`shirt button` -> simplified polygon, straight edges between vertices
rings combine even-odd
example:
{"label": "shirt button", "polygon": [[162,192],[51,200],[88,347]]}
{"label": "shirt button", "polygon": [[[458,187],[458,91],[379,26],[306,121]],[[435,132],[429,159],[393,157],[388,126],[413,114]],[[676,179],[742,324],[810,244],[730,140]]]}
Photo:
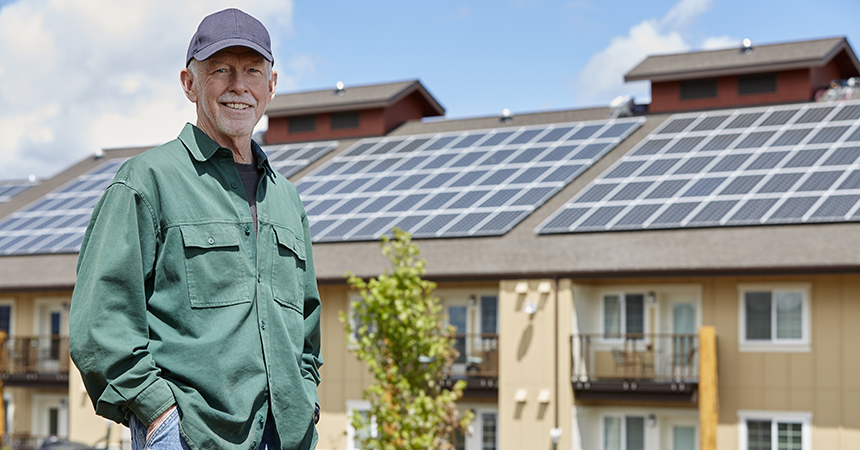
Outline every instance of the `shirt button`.
{"label": "shirt button", "polygon": [[231,185],[232,188],[235,189],[239,186],[238,185],[236,182],[232,182]]}
{"label": "shirt button", "polygon": [[246,225],[244,229],[246,236],[250,235],[251,229],[252,228],[248,225]]}
{"label": "shirt button", "polygon": [[252,442],[251,447],[252,450],[255,449],[257,444],[255,443],[257,442]]}
{"label": "shirt button", "polygon": [[259,274],[257,277],[257,282],[260,283],[261,281],[261,277]]}
{"label": "shirt button", "polygon": [[265,424],[265,421],[263,417],[262,416],[258,418],[260,419],[258,420],[260,429],[263,429]]}
{"label": "shirt button", "polygon": [[211,246],[211,244],[215,244],[213,243],[215,242],[213,237],[210,237],[208,238],[208,242]]}
{"label": "shirt button", "polygon": [[262,321],[261,323],[261,327],[264,331],[266,329],[266,325],[265,321]]}

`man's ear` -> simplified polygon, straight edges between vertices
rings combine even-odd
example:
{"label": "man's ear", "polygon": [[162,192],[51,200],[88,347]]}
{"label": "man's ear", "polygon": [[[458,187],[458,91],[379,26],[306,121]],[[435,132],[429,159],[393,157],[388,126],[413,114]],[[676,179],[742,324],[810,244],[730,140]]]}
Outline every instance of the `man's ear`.
{"label": "man's ear", "polygon": [[192,103],[196,103],[198,99],[196,94],[193,89],[194,77],[192,72],[187,68],[183,68],[180,73],[180,79],[184,92],[186,96]]}
{"label": "man's ear", "polygon": [[269,101],[270,101],[274,100],[278,74],[276,73],[278,72],[273,70],[271,80],[270,78],[269,85]]}

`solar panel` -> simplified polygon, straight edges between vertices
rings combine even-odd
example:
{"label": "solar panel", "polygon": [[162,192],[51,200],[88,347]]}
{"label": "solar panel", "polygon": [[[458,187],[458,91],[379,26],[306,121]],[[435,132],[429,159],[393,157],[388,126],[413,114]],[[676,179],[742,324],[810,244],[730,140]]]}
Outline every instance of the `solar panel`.
{"label": "solar panel", "polygon": [[[431,238],[500,235],[505,233],[644,123],[644,118],[624,118],[598,121],[547,124],[543,125],[363,139],[296,183],[308,213],[314,242],[373,240],[397,225],[411,232],[415,238]],[[386,167],[377,172],[373,167]]]}
{"label": "solar panel", "polygon": [[[0,255],[22,254],[73,253],[78,251],[95,204],[114,177],[125,159],[108,159],[95,168],[49,193],[32,204],[12,214],[0,223]],[[263,147],[273,169],[288,177],[337,147],[337,141],[281,145],[271,145]],[[0,196],[5,185],[0,184]]]}
{"label": "solar panel", "polygon": [[7,181],[0,181],[0,203],[4,203],[10,200],[14,197],[35,184],[34,182],[16,180],[14,181],[11,180]]}
{"label": "solar panel", "polygon": [[674,115],[535,229],[539,234],[624,230],[788,223],[860,221],[860,100],[680,114]]}
{"label": "solar panel", "polygon": [[339,141],[326,141],[324,142],[313,142],[297,144],[271,145],[267,145],[262,147],[268,158],[272,168],[286,177],[290,177],[333,150],[339,145]]}
{"label": "solar panel", "polygon": [[114,176],[125,159],[108,159],[95,168],[58,188],[23,209],[13,213],[0,223],[0,254],[68,253],[78,251],[94,206]]}

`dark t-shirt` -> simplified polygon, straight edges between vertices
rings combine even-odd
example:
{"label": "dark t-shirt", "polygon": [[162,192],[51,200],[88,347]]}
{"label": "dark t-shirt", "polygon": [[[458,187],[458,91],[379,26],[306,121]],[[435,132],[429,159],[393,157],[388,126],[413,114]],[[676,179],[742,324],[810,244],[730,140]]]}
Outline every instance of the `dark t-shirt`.
{"label": "dark t-shirt", "polygon": [[263,169],[257,167],[256,158],[254,162],[250,164],[246,164],[236,163],[237,168],[244,188],[246,193],[246,198],[248,202],[256,235],[257,227],[256,192]]}

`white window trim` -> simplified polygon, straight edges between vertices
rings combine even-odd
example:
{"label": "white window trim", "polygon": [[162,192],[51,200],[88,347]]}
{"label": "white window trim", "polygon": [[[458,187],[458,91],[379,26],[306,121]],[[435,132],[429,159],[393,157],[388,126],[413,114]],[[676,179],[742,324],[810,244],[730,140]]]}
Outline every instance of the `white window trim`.
{"label": "white window trim", "polygon": [[[346,403],[347,412],[346,419],[346,433],[347,437],[346,442],[346,450],[360,450],[355,447],[355,442],[354,442],[356,430],[352,427],[352,415],[353,411],[370,411],[370,402],[365,400],[347,400]],[[377,430],[375,418],[371,418],[371,436],[376,438]]]}
{"label": "white window trim", "polygon": [[499,413],[497,408],[491,408],[482,407],[478,408],[471,408],[472,412],[475,414],[473,422],[469,425],[465,438],[466,449],[474,449],[481,450],[483,447],[483,419],[482,414],[490,413],[495,415],[496,419],[496,432],[495,447],[496,449],[500,448],[500,439],[499,441],[500,430]]}
{"label": "white window trim", "polygon": [[643,336],[650,333],[647,317],[649,305],[647,301],[647,292],[636,290],[629,290],[627,291],[605,291],[600,293],[599,316],[600,323],[599,324],[601,337],[601,341],[607,343],[618,343],[626,341],[624,337],[618,338],[613,338],[605,337],[608,333],[605,328],[605,298],[608,296],[613,296],[617,295],[621,300],[620,321],[620,334],[623,336],[627,334],[626,325],[626,295],[637,294],[643,295],[644,300],[643,303]]}
{"label": "white window trim", "polygon": [[[768,420],[775,424],[779,422],[802,423],[802,450],[812,450],[812,412],[780,411],[747,410],[737,410],[739,424],[738,425],[738,450],[746,450],[748,447],[748,439],[747,420]],[[776,435],[774,434],[772,439],[776,440]]]}
{"label": "white window trim", "polygon": [[600,450],[606,450],[605,443],[605,418],[612,417],[621,419],[621,440],[622,448],[626,447],[626,417],[636,417],[643,418],[645,422],[644,433],[643,438],[647,445],[648,437],[647,415],[634,413],[627,414],[621,413],[604,413],[600,415],[599,422],[599,434],[598,438],[600,445]]}
{"label": "white window trim", "polygon": [[[811,283],[746,283],[738,285],[738,304],[739,318],[738,322],[739,352],[811,352],[811,323],[812,319],[811,296]],[[773,340],[767,341],[746,339],[746,319],[745,294],[752,291],[769,291],[773,293],[791,291],[799,291],[802,295],[802,339],[796,340]]]}

